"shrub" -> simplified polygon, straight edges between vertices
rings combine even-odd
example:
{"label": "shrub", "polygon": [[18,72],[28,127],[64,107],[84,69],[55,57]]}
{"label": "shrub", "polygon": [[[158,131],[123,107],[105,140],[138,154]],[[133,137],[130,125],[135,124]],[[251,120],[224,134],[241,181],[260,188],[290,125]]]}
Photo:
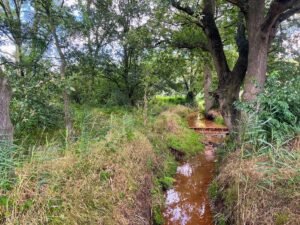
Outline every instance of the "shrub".
{"label": "shrub", "polygon": [[259,148],[266,145],[266,142],[270,143],[274,143],[277,145],[284,143],[288,139],[295,136],[296,134],[300,132],[300,100],[299,102],[300,79],[299,75],[288,80],[284,80],[281,75],[276,73],[269,76],[266,84],[265,91],[259,96],[255,102],[251,103],[238,103],[237,105],[241,110],[246,112],[250,117],[246,121],[242,121],[246,124],[248,136],[247,139],[251,139],[256,141],[255,145]]}

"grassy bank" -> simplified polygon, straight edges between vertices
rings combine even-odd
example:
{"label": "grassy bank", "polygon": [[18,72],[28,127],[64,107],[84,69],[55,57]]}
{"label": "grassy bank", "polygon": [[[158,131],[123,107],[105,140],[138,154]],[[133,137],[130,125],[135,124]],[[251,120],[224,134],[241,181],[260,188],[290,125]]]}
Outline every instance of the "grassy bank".
{"label": "grassy bank", "polygon": [[[210,187],[209,191],[214,203],[215,217],[218,224],[223,225],[227,224],[280,225],[298,225],[300,220],[300,153],[299,136],[296,136],[279,145],[275,145],[267,142],[262,139],[245,139],[240,146],[233,143],[227,143],[227,147],[219,151],[220,157],[219,174]],[[259,143],[259,148],[254,142],[255,140]]]}
{"label": "grassy bank", "polygon": [[170,148],[177,150],[187,157],[203,149],[198,137],[187,128],[185,117],[190,111],[186,108],[180,106],[168,108],[161,107],[149,112],[147,125],[144,125],[143,113],[137,110],[113,109],[113,113],[110,109],[76,108],[75,113],[76,140],[72,143],[66,143],[62,132],[58,131],[54,134],[49,135],[45,134],[37,139],[36,144],[26,148],[16,147],[14,154],[6,158],[12,162],[8,168],[5,163],[2,159],[1,166],[1,174],[6,167],[6,178],[1,180],[0,215],[1,224],[125,224],[148,224],[153,219],[156,224],[162,224],[163,190],[171,186],[177,165],[174,155],[170,152]]}

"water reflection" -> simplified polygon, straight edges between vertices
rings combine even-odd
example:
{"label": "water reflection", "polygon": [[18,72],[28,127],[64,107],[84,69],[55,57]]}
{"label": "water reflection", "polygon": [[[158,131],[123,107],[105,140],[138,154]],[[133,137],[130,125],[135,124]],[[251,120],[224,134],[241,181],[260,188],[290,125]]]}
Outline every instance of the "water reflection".
{"label": "water reflection", "polygon": [[192,168],[190,164],[189,163],[185,163],[184,165],[178,167],[177,169],[177,173],[181,174],[185,176],[191,176],[192,174]]}
{"label": "water reflection", "polygon": [[178,203],[180,200],[180,193],[175,191],[174,189],[171,189],[167,191],[166,198],[166,205],[170,205]]}
{"label": "water reflection", "polygon": [[177,169],[176,180],[174,187],[166,192],[166,207],[164,214],[166,221],[165,225],[209,225],[213,224],[207,192],[208,185],[212,179],[213,176],[214,164],[213,160],[214,156],[213,152],[210,152],[208,157],[205,153],[198,156],[183,164]]}
{"label": "water reflection", "polygon": [[[223,142],[224,141],[224,137],[221,132],[220,135],[206,135],[204,142],[206,146],[204,153],[199,155],[184,163],[177,168],[176,181],[173,188],[166,192],[166,198],[164,216],[166,221],[165,225],[212,225],[213,221],[207,192],[208,186],[213,178],[214,171],[215,151],[215,146]],[[217,125],[211,121],[203,120],[198,120],[198,114],[195,113],[190,115],[188,119],[189,126],[194,128],[197,127],[222,127],[224,126]]]}

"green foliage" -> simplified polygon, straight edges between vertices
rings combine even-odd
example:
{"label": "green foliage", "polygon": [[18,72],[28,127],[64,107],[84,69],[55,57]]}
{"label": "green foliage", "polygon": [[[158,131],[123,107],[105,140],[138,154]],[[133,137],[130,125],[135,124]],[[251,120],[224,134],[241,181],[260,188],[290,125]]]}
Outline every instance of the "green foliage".
{"label": "green foliage", "polygon": [[158,96],[160,95],[156,96],[155,97],[152,102],[155,105],[161,106],[166,105],[172,105],[181,104],[185,104],[185,97],[181,96]]}
{"label": "green foliage", "polygon": [[210,199],[214,200],[212,201],[216,200],[216,197],[217,199],[219,189],[218,184],[216,180],[214,180],[209,186],[208,193],[210,197]]}
{"label": "green foliage", "polygon": [[277,213],[275,216],[275,225],[282,225],[287,224],[288,220],[289,222],[289,217],[288,213],[280,212],[281,213]]}
{"label": "green foliage", "polygon": [[224,120],[222,116],[217,116],[214,120],[215,123],[221,125],[225,125],[225,124]]}
{"label": "green foliage", "polygon": [[198,134],[191,130],[186,129],[185,131],[184,129],[184,133],[178,135],[174,134],[170,134],[167,139],[167,142],[168,146],[172,148],[183,152],[189,155],[193,155],[203,150],[204,146],[202,145],[200,141],[199,134]]}
{"label": "green foliage", "polygon": [[219,214],[215,215],[215,216],[217,224],[218,225],[226,225],[227,224],[226,221],[227,221],[226,217],[222,214]]}
{"label": "green foliage", "polygon": [[288,139],[292,137],[300,131],[300,121],[299,117],[300,113],[300,103],[299,99],[300,81],[300,77],[297,76],[287,79],[284,71],[279,73],[275,72],[268,77],[264,93],[259,96],[256,101],[250,104],[242,103],[244,104],[237,104],[240,109],[248,113],[249,117],[247,129],[248,136],[247,139],[256,142],[257,148],[264,146],[266,146],[266,142],[278,144],[282,144]]}
{"label": "green foliage", "polygon": [[46,74],[49,76],[39,75],[28,75],[25,77],[20,79],[20,78],[11,77],[13,94],[13,97],[11,107],[11,115],[13,123],[15,127],[15,135],[16,139],[23,139],[28,136],[35,136],[45,130],[51,130],[61,128],[63,124],[63,107],[58,103],[57,99],[59,99],[60,91],[58,84],[61,81],[57,77]]}
{"label": "green foliage", "polygon": [[154,207],[153,212],[153,219],[154,225],[163,225],[164,223],[164,219],[161,209],[158,207]]}
{"label": "green foliage", "polygon": [[225,192],[223,194],[224,198],[224,202],[227,208],[231,208],[236,202],[238,198],[238,186],[236,184],[232,184],[229,188],[227,188]]}
{"label": "green foliage", "polygon": [[159,179],[159,182],[163,190],[166,190],[172,187],[172,186],[175,181],[175,180],[174,178],[165,176],[165,177]]}
{"label": "green foliage", "polygon": [[174,157],[173,157],[169,154],[164,161],[163,168],[163,172],[164,176],[169,177],[174,177],[176,173],[178,164],[175,160]]}

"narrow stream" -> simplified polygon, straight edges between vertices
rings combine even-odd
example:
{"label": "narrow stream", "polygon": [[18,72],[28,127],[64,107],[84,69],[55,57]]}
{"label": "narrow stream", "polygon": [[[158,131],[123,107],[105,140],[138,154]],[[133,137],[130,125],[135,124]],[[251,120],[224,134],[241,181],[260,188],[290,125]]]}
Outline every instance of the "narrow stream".
{"label": "narrow stream", "polygon": [[165,195],[165,209],[164,211],[165,225],[213,225],[213,220],[207,190],[209,185],[212,180],[214,175],[215,153],[214,144],[217,144],[223,141],[223,138],[218,136],[210,136],[206,135],[204,142],[206,144],[204,153],[198,155],[183,163],[177,168],[177,172],[175,178],[176,180],[173,188],[168,190]]}

